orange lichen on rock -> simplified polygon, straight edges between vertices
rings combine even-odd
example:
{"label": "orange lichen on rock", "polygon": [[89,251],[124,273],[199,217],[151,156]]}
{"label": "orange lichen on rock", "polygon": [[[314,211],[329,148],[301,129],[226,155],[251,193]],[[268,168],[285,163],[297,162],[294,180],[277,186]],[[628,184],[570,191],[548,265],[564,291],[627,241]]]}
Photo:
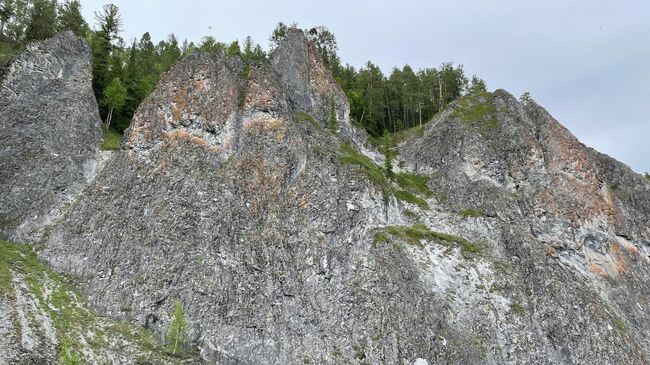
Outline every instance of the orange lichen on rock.
{"label": "orange lichen on rock", "polygon": [[208,145],[207,141],[193,135],[189,132],[185,130],[173,130],[165,135],[165,141],[169,143],[176,143],[180,141],[185,140],[197,145],[204,146]]}
{"label": "orange lichen on rock", "polygon": [[597,264],[592,262],[589,267],[590,271],[594,272],[598,274],[603,277],[607,278],[610,276],[609,275],[606,270]]}
{"label": "orange lichen on rock", "polygon": [[611,244],[609,248],[609,253],[612,258],[616,271],[620,274],[630,275],[631,271],[626,262],[625,251],[621,250],[621,246],[617,244]]}

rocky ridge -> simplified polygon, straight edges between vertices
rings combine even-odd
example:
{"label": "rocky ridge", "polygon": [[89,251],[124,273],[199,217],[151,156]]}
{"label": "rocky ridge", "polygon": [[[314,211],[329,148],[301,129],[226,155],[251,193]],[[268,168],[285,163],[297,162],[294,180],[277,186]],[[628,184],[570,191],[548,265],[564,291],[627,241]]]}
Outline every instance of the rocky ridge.
{"label": "rocky ridge", "polygon": [[153,94],[139,108],[120,149],[47,230],[37,255],[58,272],[74,275],[90,304],[108,316],[138,323],[164,338],[174,303],[180,299],[188,316],[190,341],[207,360],[225,364],[366,363],[611,363],[644,364],[650,363],[650,322],[647,317],[650,255],[650,183],[624,165],[583,145],[535,102],[521,103],[505,91],[467,95],[421,127],[392,138],[392,169],[365,134],[350,123],[348,101],[323,64],[314,45],[294,29],[265,62],[247,64],[237,57],[198,53],[182,61],[162,78]]}

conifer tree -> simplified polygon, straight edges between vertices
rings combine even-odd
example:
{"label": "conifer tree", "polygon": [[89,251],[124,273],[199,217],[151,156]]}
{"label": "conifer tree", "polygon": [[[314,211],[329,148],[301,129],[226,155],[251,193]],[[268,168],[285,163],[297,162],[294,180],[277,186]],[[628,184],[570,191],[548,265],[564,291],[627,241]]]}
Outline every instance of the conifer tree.
{"label": "conifer tree", "polygon": [[184,312],[181,302],[177,300],[175,304],[174,310],[167,338],[167,346],[170,353],[175,355],[181,353],[186,346],[187,336],[186,332],[187,330],[187,323],[185,319]]}
{"label": "conifer tree", "polygon": [[57,17],[56,16],[56,0],[34,0],[31,8],[29,24],[25,32],[25,41],[27,42],[37,40],[43,40],[53,36],[56,32]]}
{"label": "conifer tree", "polygon": [[89,30],[89,26],[81,14],[81,3],[77,0],[70,1],[66,1],[58,7],[58,30],[63,31],[68,30],[73,31],[77,36],[86,37]]}

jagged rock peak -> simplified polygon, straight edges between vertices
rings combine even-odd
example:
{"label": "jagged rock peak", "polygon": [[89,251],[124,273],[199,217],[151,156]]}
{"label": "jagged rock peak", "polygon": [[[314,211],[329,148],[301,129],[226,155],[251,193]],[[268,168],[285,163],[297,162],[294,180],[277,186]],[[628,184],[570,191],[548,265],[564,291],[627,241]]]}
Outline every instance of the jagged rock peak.
{"label": "jagged rock peak", "polygon": [[212,54],[199,52],[181,61],[162,77],[155,91],[138,109],[125,138],[125,148],[136,150],[148,149],[158,145],[168,138],[188,138],[228,157],[238,147],[243,129],[261,123],[267,125],[278,125],[294,121],[299,114],[312,120],[323,128],[327,127],[333,113],[340,133],[348,133],[352,128],[349,121],[349,106],[345,94],[334,80],[329,70],[324,64],[316,47],[301,31],[292,29],[287,36],[272,53],[269,61],[244,63],[239,56],[228,56],[223,52]]}
{"label": "jagged rock peak", "polygon": [[0,84],[0,190],[0,236],[24,242],[38,240],[44,227],[56,217],[58,208],[85,185],[86,181],[94,175],[101,136],[101,123],[92,86],[91,52],[85,41],[70,32],[62,32],[45,41],[32,43],[12,60]]}

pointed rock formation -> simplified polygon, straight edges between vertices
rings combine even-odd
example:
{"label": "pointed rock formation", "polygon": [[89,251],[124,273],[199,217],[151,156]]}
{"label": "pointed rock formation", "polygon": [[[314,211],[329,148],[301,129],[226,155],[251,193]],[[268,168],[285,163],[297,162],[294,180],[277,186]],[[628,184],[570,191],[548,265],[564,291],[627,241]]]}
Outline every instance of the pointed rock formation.
{"label": "pointed rock formation", "polygon": [[101,138],[101,123],[91,84],[91,52],[85,41],[70,32],[63,32],[46,41],[31,44],[11,62],[1,82],[0,95],[0,236],[22,242],[38,241],[43,234],[44,227],[53,221],[64,204],[85,185],[95,172]]}

